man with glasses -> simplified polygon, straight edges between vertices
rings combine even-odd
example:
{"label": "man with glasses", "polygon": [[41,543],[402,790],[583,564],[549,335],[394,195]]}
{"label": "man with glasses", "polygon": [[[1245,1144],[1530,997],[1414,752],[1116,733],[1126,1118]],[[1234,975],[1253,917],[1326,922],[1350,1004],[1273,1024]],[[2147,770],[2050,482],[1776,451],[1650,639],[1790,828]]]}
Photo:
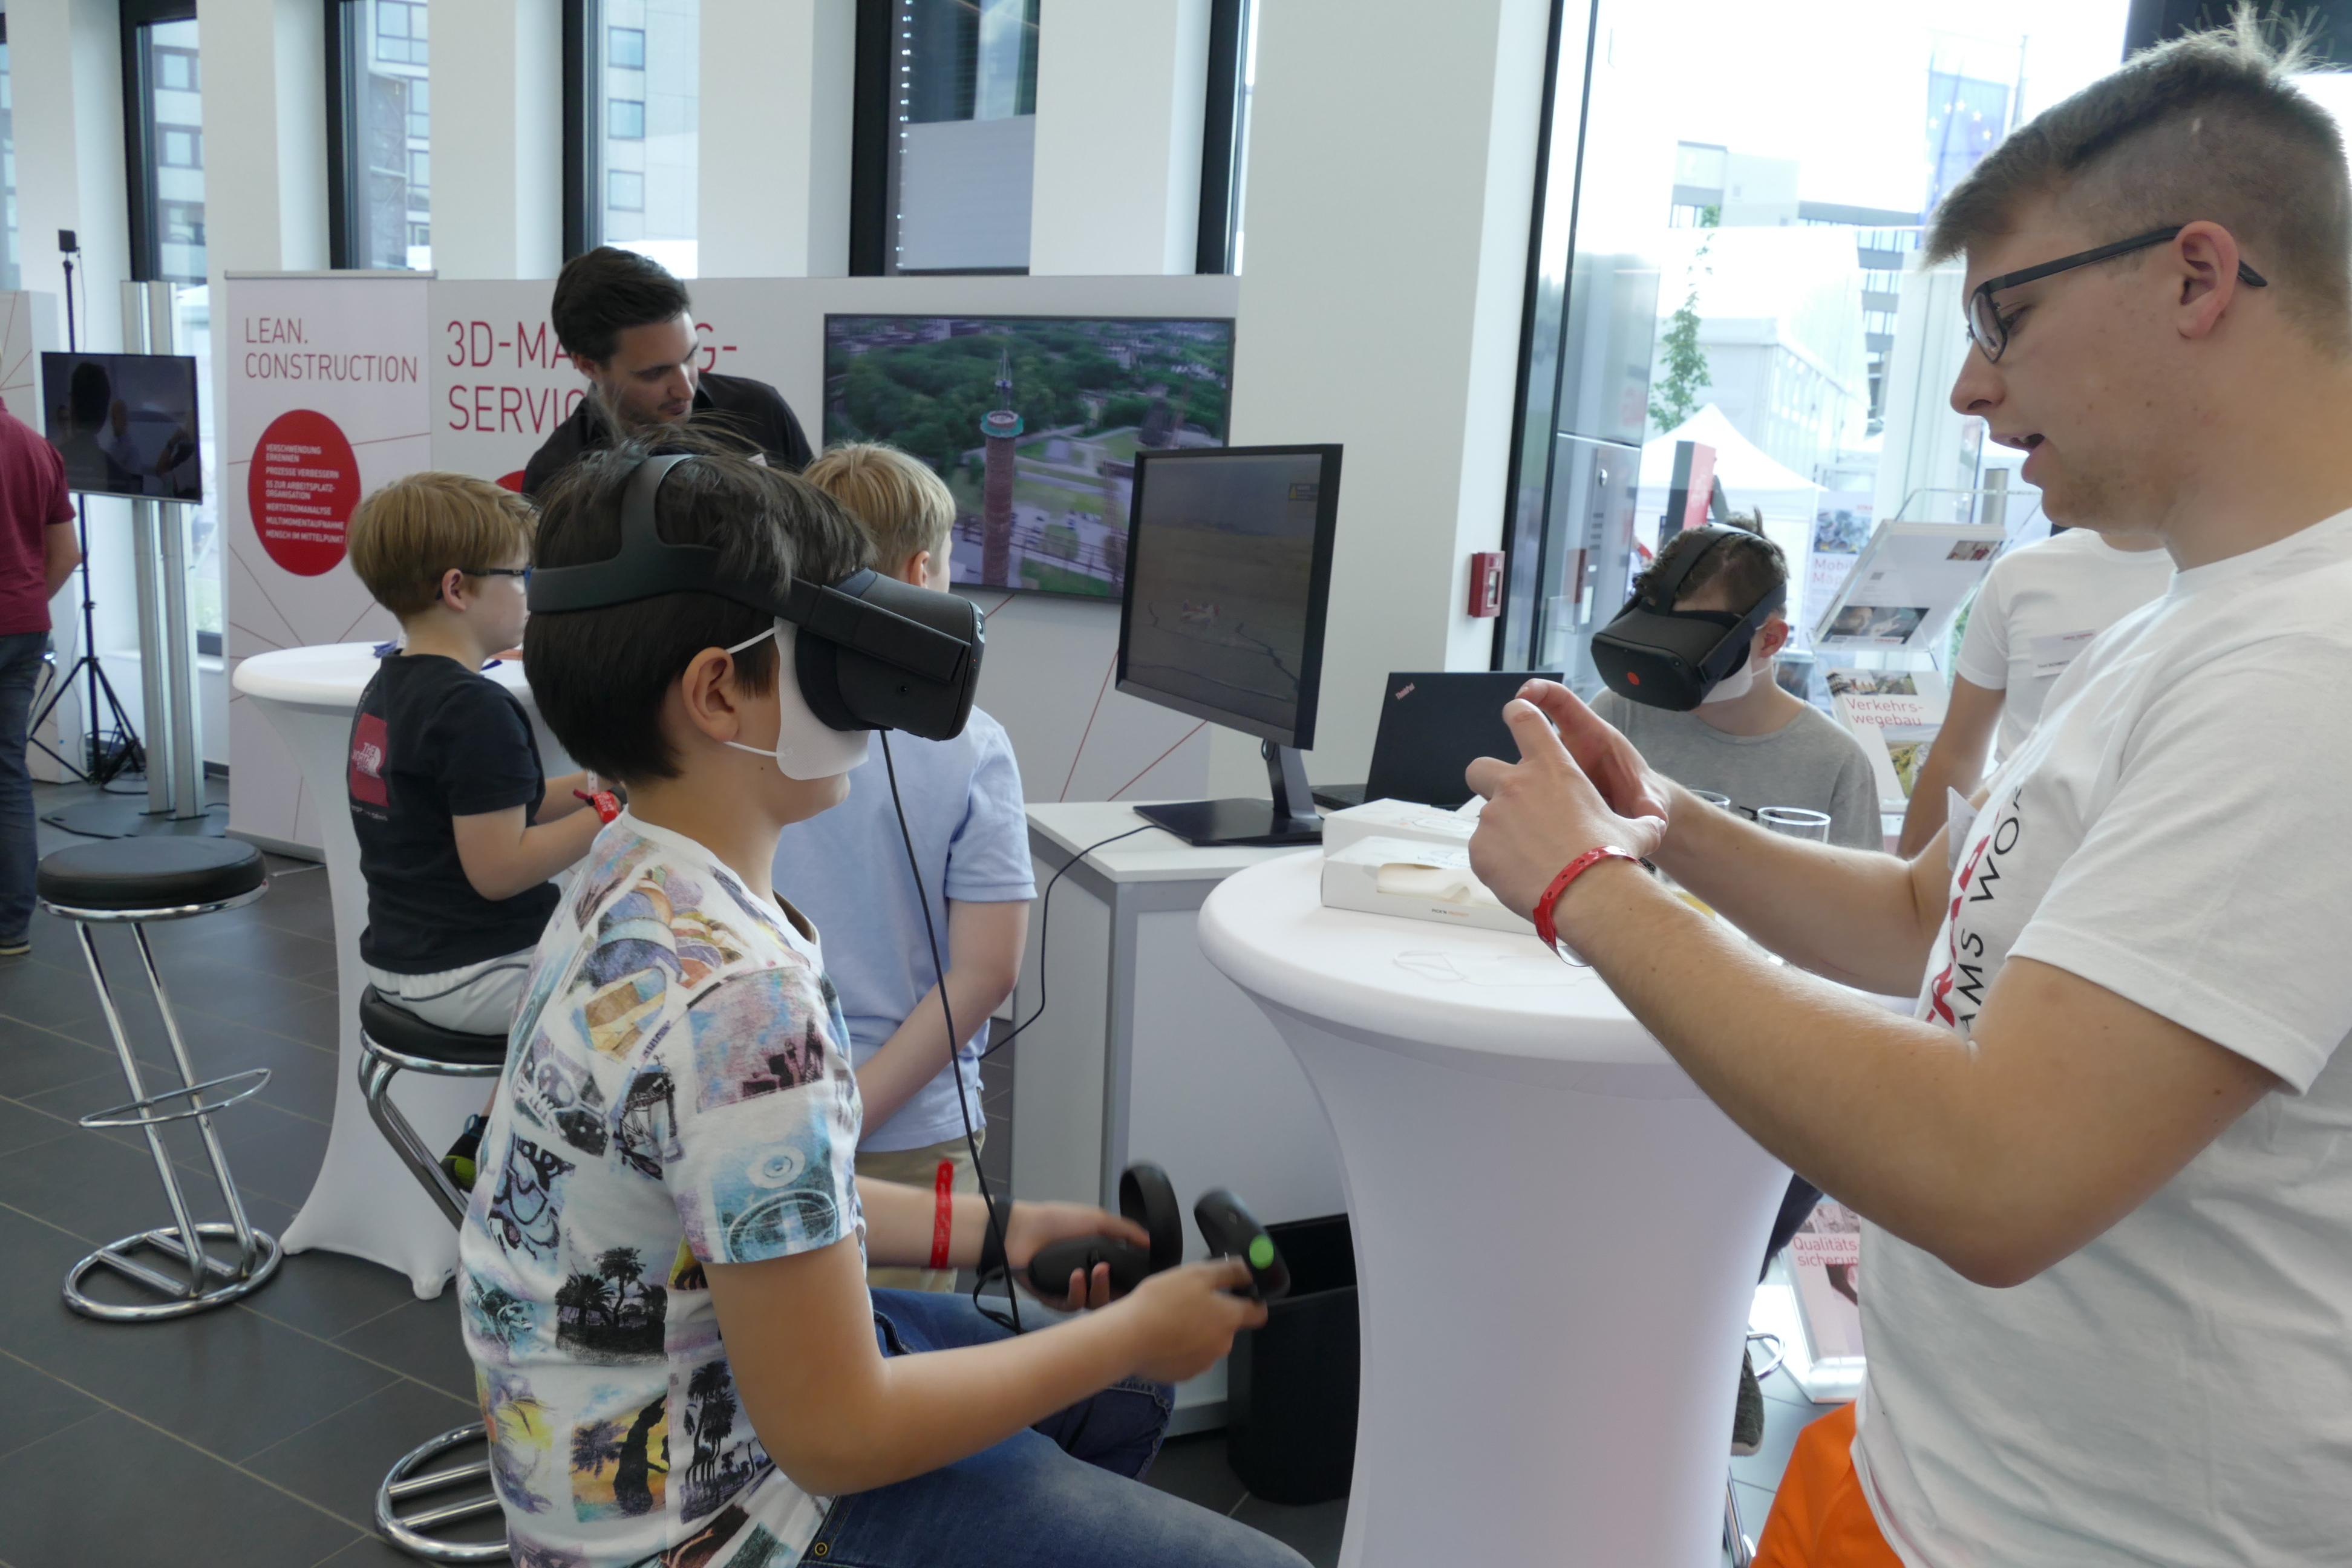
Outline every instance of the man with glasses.
{"label": "man with glasses", "polygon": [[[2016,448],[2057,521],[2159,536],[2179,568],[2169,590],[2099,637],[2058,681],[2034,734],[1914,862],[1785,839],[1694,802],[1562,689],[1538,684],[1508,713],[1525,761],[1474,763],[1472,784],[1490,798],[1471,853],[1491,888],[1591,961],[1706,1093],[1760,1142],[1865,1218],[1861,1290],[1869,1371],[1859,1405],[1810,1427],[1782,1486],[1759,1560],[1785,1564],[2339,1564],[2352,1532],[2352,860],[2339,828],[2352,740],[2352,199],[2335,121],[2291,84],[2302,50],[2269,44],[2246,12],[2228,26],[2152,50],[2011,134],[1935,214],[1927,258],[1966,258],[1971,352],[1951,401]],[[1654,884],[1643,854],[1791,963],[1776,968]],[[1915,1019],[1888,1015],[1798,970],[1882,993],[1919,988]]]}

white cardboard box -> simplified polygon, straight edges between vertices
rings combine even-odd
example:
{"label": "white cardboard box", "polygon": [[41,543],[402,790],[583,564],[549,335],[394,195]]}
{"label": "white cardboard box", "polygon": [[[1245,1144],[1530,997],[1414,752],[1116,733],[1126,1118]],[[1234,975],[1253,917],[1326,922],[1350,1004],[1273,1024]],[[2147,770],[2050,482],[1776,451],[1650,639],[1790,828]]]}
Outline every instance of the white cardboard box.
{"label": "white cardboard box", "polygon": [[1325,858],[1321,879],[1321,900],[1326,907],[1532,935],[1533,925],[1502,905],[1472,874],[1466,848],[1391,837],[1364,837]]}
{"label": "white cardboard box", "polygon": [[1477,826],[1477,817],[1421,804],[1382,798],[1330,814],[1323,819],[1323,846],[1327,857],[1339,853],[1365,839],[1378,837],[1465,848]]}

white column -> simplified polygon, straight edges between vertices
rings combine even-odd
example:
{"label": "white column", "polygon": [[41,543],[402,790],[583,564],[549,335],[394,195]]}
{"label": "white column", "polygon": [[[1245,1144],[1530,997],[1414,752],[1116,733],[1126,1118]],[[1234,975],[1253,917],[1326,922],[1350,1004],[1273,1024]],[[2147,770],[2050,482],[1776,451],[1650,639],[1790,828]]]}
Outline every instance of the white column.
{"label": "white column", "polygon": [[1039,27],[1034,170],[1029,269],[1033,275],[1173,274],[1192,272],[1195,266],[1210,12],[1210,0],[1124,0],[1118,4],[1060,5],[1047,9]]}
{"label": "white column", "polygon": [[430,49],[432,259],[440,277],[459,279],[553,279],[562,261],[562,190],[561,0],[463,0],[462,4],[433,6]]}
{"label": "white column", "polygon": [[[1245,207],[1246,264],[1238,326],[1232,438],[1235,444],[1339,442],[1346,446],[1316,744],[1308,771],[1320,783],[1363,779],[1386,673],[1396,668],[1486,668],[1494,622],[1465,615],[1469,552],[1500,546],[1549,11],[1542,0],[1468,0],[1377,26],[1348,0],[1286,0],[1261,8]],[[1218,729],[1212,752],[1211,793],[1265,793],[1255,741]]]}
{"label": "white column", "polygon": [[19,0],[7,13],[23,288],[63,293],[64,274],[56,243],[59,228],[75,229],[83,251],[75,268],[76,325],[82,348],[113,351],[121,348],[120,283],[129,276],[128,226],[119,11],[115,0]]}
{"label": "white column", "polygon": [[698,209],[698,269],[703,277],[840,277],[847,272],[856,0],[702,0]]}
{"label": "white column", "polygon": [[198,28],[205,133],[206,256],[214,282],[226,271],[324,268],[329,263],[328,238],[323,7],[313,0],[206,0]]}

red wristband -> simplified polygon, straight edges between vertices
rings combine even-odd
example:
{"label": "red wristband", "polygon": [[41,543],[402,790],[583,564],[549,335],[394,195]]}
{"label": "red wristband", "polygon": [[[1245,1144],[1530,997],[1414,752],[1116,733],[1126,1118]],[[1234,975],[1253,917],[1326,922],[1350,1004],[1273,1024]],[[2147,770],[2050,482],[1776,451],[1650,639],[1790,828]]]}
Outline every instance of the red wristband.
{"label": "red wristband", "polygon": [[952,1223],[952,1194],[955,1168],[951,1160],[942,1159],[939,1163],[935,1174],[935,1213],[934,1232],[929,1268],[941,1271],[950,1266]]}
{"label": "red wristband", "polygon": [[1603,860],[1613,858],[1627,860],[1638,866],[1643,864],[1641,858],[1615,846],[1604,845],[1589,850],[1573,860],[1554,878],[1535,903],[1532,916],[1537,933],[1548,947],[1559,951],[1559,942],[1553,921],[1553,910],[1558,900],[1577,878]]}
{"label": "red wristband", "polygon": [[622,809],[616,795],[609,791],[600,790],[593,794],[576,789],[572,793],[577,798],[588,804],[603,823],[609,824],[616,819]]}

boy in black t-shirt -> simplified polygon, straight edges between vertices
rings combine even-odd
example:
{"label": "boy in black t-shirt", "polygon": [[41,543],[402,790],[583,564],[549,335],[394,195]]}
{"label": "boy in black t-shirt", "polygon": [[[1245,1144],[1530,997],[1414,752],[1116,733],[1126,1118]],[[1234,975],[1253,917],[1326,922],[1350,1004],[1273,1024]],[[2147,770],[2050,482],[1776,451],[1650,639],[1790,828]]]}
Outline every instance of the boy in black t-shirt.
{"label": "boy in black t-shirt", "polygon": [[[581,859],[601,825],[572,792],[593,784],[580,773],[546,781],[525,709],[482,668],[521,638],[534,514],[529,501],[476,477],[425,471],[397,479],[366,497],[350,521],[350,560],[373,597],[401,619],[404,649],[383,659],[354,713],[347,772],[348,796],[370,903],[359,947],[372,984],[386,998],[439,1026],[474,1033],[506,1033],[522,996],[532,952],[560,897],[550,878]],[[470,1186],[476,1118],[444,1165],[463,1186]]]}

